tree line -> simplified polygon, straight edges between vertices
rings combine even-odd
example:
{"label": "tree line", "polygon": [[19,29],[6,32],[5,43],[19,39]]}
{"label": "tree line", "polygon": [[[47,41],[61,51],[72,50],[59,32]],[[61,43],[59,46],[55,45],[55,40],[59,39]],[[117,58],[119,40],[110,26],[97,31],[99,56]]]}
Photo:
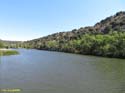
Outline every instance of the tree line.
{"label": "tree line", "polygon": [[23,42],[12,42],[8,41],[4,42],[4,47],[9,48],[25,48],[45,50],[56,51],[66,52],[82,54],[91,55],[101,56],[114,57],[125,58],[125,12],[118,12],[116,15],[112,16],[109,17],[101,21],[93,26],[84,27],[84,28],[82,27],[78,29],[73,29],[72,31],[66,32],[61,32],[46,36],[41,38],[35,39],[29,41]]}
{"label": "tree line", "polygon": [[109,34],[85,34],[80,37],[79,38],[67,41],[65,40],[53,40],[38,42],[39,41],[35,42],[31,42],[23,43],[23,45],[21,45],[25,48],[33,48],[41,50],[57,51],[64,52],[76,53],[81,54],[90,55],[103,56],[112,57],[125,58],[125,32],[112,31],[111,30]]}

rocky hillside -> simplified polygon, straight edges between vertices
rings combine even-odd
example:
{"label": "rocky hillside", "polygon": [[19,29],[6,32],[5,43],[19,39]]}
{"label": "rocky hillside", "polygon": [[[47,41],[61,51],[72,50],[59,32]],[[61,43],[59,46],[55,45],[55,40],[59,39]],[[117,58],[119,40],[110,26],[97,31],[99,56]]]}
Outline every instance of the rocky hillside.
{"label": "rocky hillside", "polygon": [[32,40],[25,42],[6,42],[4,43],[8,46],[6,47],[21,48],[19,47],[26,48],[31,48],[43,50],[58,51],[65,52],[82,54],[89,55],[103,56],[110,57],[125,58],[125,12],[119,12],[112,16],[111,16],[94,25],[95,26],[82,27],[79,29],[73,29],[72,31],[66,32],[61,32],[46,36],[47,37],[44,37]]}
{"label": "rocky hillside", "polygon": [[60,42],[68,42],[68,41],[80,38],[86,33],[97,34],[107,34],[111,31],[125,31],[125,12],[119,12],[117,13],[113,16],[111,16],[105,19],[98,23],[93,26],[83,27],[85,28],[81,27],[80,29],[73,29],[72,31],[68,32],[61,32],[50,35],[49,35],[45,37],[40,38],[25,42],[27,43],[31,46],[29,47],[36,47],[40,46],[44,44],[48,41],[55,41],[53,40]]}

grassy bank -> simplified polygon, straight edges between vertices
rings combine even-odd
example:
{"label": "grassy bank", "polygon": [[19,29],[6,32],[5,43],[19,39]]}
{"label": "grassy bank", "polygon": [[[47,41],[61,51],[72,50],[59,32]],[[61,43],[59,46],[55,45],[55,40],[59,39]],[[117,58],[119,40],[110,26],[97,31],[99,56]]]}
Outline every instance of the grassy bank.
{"label": "grassy bank", "polygon": [[4,56],[15,55],[19,54],[19,52],[15,50],[0,50],[0,56]]}

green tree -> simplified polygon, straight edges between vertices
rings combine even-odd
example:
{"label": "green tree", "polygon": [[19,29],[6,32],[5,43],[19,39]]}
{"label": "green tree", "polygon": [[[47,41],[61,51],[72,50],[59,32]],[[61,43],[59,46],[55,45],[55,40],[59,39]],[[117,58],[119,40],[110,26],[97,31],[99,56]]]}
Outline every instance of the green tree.
{"label": "green tree", "polygon": [[3,42],[1,40],[0,42],[0,48],[3,48],[4,46]]}

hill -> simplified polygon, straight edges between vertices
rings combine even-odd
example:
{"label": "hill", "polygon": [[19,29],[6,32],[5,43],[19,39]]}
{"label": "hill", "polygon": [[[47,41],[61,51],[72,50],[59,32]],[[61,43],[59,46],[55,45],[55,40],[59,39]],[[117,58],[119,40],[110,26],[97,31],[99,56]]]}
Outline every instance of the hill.
{"label": "hill", "polygon": [[108,17],[94,25],[95,26],[82,27],[78,29],[73,29],[72,31],[66,32],[61,32],[50,35],[40,38],[24,42],[20,44],[21,47],[28,48],[33,48],[43,50],[57,51],[66,52],[83,54],[92,55],[102,56],[113,57],[125,58],[125,12],[121,11],[112,16]]}

